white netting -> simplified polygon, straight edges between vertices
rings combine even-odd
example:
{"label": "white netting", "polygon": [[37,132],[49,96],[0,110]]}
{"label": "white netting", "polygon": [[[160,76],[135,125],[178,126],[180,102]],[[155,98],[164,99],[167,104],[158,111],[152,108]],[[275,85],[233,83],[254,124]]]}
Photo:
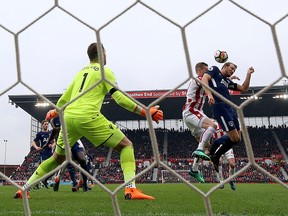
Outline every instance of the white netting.
{"label": "white netting", "polygon": [[[181,82],[181,81],[169,92],[149,105],[147,109],[165,99],[167,95],[183,85],[191,78],[195,79],[189,51],[190,51],[187,39],[187,28],[196,23],[199,19],[228,2],[235,8],[242,10],[243,13],[255,18],[259,25],[266,25],[272,35],[273,43],[276,50],[278,60],[281,73],[278,78],[274,76],[272,83],[257,93],[258,97],[281,79],[287,76],[285,69],[280,45],[276,28],[287,16],[287,14],[272,24],[247,9],[234,1],[216,1],[213,5],[208,7],[184,25],[179,25],[177,22],[165,15],[145,1],[134,1],[130,4],[126,4],[125,8],[103,25],[97,29],[80,17],[77,16],[63,5],[61,3],[56,0],[49,9],[45,10],[27,25],[19,31],[15,33],[7,26],[0,24],[0,28],[9,35],[13,35],[15,48],[17,72],[16,78],[16,82],[14,82],[4,89],[0,89],[0,96],[2,96],[16,86],[21,84],[29,90],[37,95],[45,101],[54,106],[50,101],[41,95],[38,91],[34,89],[29,79],[25,80],[22,71],[22,63],[26,60],[21,58],[21,45],[25,43],[25,38],[30,36],[25,34],[27,30],[36,27],[41,29],[41,25],[48,20],[44,19],[51,14],[65,13],[68,17],[70,22],[76,22],[77,26],[81,31],[84,27],[92,32],[96,38],[97,42],[101,43],[101,39],[105,36],[101,36],[100,32],[105,35],[105,30],[112,24],[117,24],[117,20],[121,17],[125,17],[125,14],[130,13],[132,9],[140,6],[145,8],[151,12],[160,19],[164,20],[163,24],[170,25],[174,28],[178,28],[181,34],[179,46],[182,44],[186,61],[187,68],[189,76]],[[150,134],[154,156],[154,161],[149,168],[136,175],[136,178],[149,171],[156,166],[160,166],[169,171],[180,181],[183,181],[187,186],[192,188],[202,196],[203,196],[207,215],[212,215],[212,209],[210,201],[210,195],[217,189],[219,185],[214,187],[206,193],[204,193],[160,160],[158,147],[157,146],[156,135],[154,130],[150,130]],[[247,129],[245,127],[243,111],[244,107],[254,101],[252,100],[247,100],[238,106],[220,96],[225,101],[233,106],[237,111],[239,116],[248,157],[249,163],[232,176],[224,181],[225,183],[250,167],[253,166],[287,189],[287,185],[255,163],[253,152]],[[121,215],[116,194],[126,185],[122,183],[116,190],[112,191],[98,181],[92,176],[71,160],[69,151],[67,149],[67,158],[65,162],[61,167],[65,166],[68,162],[71,163],[92,179],[110,195],[111,197],[115,215]],[[230,31],[233,35],[233,30],[239,26],[226,26],[219,16],[219,31]],[[26,215],[31,215],[28,199],[25,193],[23,201]],[[1,172],[0,176],[20,189],[21,187],[7,177]],[[65,124],[63,120],[63,107],[60,111],[61,122],[65,132]],[[150,129],[154,129],[151,117],[148,117],[148,124]],[[39,180],[41,181],[56,171],[55,169]],[[67,134],[64,133],[65,143],[68,148],[67,138]],[[156,52],[157,48],[153,47],[151,51]],[[23,34],[24,41],[19,40]],[[45,53],[38,52],[41,54],[45,57]],[[253,34],[253,32],[247,32],[247,34]],[[201,43],[205,46],[206,41]],[[123,52],[124,56],[127,51],[125,50]],[[205,29],[211,26],[204,26]],[[53,40],[46,42],[53,43]],[[38,183],[37,181],[31,187]],[[145,41],[140,42],[145,44]]]}

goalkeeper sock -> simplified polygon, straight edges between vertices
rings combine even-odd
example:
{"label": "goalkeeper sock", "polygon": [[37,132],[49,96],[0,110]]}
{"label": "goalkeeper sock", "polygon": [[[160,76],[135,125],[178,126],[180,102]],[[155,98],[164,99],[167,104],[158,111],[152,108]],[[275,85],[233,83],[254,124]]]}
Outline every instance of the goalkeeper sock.
{"label": "goalkeeper sock", "polygon": [[[121,166],[124,176],[124,181],[127,182],[132,178],[135,177],[136,167],[135,163],[134,150],[133,146],[127,146],[123,148],[120,153],[120,162]],[[135,180],[132,181],[132,182],[126,185],[126,188],[136,188],[135,184]]]}
{"label": "goalkeeper sock", "polygon": [[52,155],[51,157],[46,160],[42,163],[41,163],[33,174],[29,179],[27,182],[24,186],[25,189],[26,187],[34,182],[49,172],[54,169],[59,165],[58,163]]}

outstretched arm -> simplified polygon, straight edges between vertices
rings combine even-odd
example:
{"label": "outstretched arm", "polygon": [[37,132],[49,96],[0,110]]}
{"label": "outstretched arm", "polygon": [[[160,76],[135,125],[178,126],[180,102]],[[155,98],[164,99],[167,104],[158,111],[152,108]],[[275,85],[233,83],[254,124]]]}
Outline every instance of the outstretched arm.
{"label": "outstretched arm", "polygon": [[[146,110],[140,106],[138,105],[128,97],[122,93],[122,92],[115,89],[111,91],[110,92],[113,98],[116,102],[118,104],[124,108],[130,111],[140,115],[144,117],[146,117]],[[150,108],[150,113],[151,115],[153,120],[157,123],[160,121],[158,120],[163,120],[163,111],[161,110],[159,110],[159,106],[155,106]]]}
{"label": "outstretched arm", "polygon": [[242,85],[238,84],[237,85],[237,90],[243,92],[248,91],[250,85],[250,81],[252,73],[254,73],[254,68],[252,67],[250,67],[247,72],[246,78],[245,79]]}

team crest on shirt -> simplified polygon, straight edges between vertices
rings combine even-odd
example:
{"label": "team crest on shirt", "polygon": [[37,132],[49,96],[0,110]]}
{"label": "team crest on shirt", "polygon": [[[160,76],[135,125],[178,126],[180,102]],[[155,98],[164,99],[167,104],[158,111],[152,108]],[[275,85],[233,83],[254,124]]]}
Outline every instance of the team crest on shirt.
{"label": "team crest on shirt", "polygon": [[234,122],[233,121],[229,121],[228,124],[230,127],[234,127]]}

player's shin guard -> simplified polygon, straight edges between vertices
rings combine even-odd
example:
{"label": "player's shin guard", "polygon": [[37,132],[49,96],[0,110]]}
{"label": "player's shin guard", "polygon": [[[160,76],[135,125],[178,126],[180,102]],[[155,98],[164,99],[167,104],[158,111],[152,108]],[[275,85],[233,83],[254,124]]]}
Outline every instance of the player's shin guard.
{"label": "player's shin guard", "polygon": [[213,155],[219,147],[221,144],[225,145],[225,143],[230,142],[232,142],[230,138],[226,133],[224,136],[223,134],[223,136],[219,138],[214,140],[214,142],[211,146],[209,150],[210,151],[210,155]]}
{"label": "player's shin guard", "polygon": [[230,149],[236,144],[239,142],[234,143],[236,142],[232,142],[230,139],[230,142],[226,142],[225,144],[222,144],[220,148],[219,148],[215,154],[215,156],[219,161],[219,159],[221,156],[222,155]]}

